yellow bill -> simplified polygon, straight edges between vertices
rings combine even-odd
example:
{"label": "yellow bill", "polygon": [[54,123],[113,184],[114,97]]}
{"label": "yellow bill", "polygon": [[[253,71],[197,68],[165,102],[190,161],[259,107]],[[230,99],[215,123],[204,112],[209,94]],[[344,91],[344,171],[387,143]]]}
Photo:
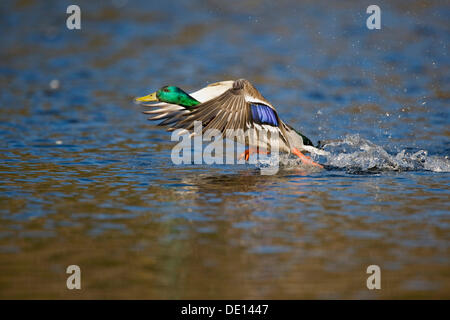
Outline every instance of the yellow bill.
{"label": "yellow bill", "polygon": [[140,102],[145,102],[158,101],[158,100],[156,96],[156,92],[155,92],[148,95],[141,97],[135,98],[135,101]]}

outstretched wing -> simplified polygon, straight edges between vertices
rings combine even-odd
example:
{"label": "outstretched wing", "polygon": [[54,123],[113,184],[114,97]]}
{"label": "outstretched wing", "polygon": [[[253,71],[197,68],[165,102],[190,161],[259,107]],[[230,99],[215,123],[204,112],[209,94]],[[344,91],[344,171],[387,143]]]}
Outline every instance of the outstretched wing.
{"label": "outstretched wing", "polygon": [[188,113],[182,115],[179,120],[169,128],[169,132],[177,129],[194,130],[194,122],[200,121],[203,127],[202,132],[204,133],[211,129],[219,130],[223,135],[228,129],[235,130],[243,130],[244,132],[249,129],[255,129],[258,134],[264,131],[268,131],[279,134],[280,138],[286,143],[288,143],[284,133],[284,127],[275,109],[263,100],[250,97],[241,89],[231,88],[216,98],[196,106]]}
{"label": "outstretched wing", "polygon": [[222,132],[227,129],[240,129],[245,130],[250,127],[250,124],[252,117],[250,109],[243,95],[238,94],[232,89],[225,92],[218,97],[196,106],[192,111],[184,116],[182,120],[173,125],[169,130],[179,129],[194,130],[194,121],[201,121],[203,128],[203,133],[209,129],[216,129]]}
{"label": "outstretched wing", "polygon": [[[190,95],[202,103],[188,109],[178,105],[163,103],[147,105],[159,108],[143,112],[154,115],[148,120],[162,120],[159,125],[168,127],[169,132],[178,129],[183,129],[189,132],[194,130],[195,122],[199,121],[202,125],[202,134],[207,134],[210,129],[218,130],[223,135],[228,135],[228,129],[234,130],[235,134],[239,129],[248,134],[257,134],[250,139],[245,137],[245,143],[261,147],[266,146],[270,147],[272,134],[277,134],[284,146],[290,146],[285,125],[280,119],[274,107],[246,80],[242,79],[234,81],[225,81],[212,84]],[[242,136],[236,133],[236,138],[242,142]]]}
{"label": "outstretched wing", "polygon": [[[148,120],[164,120],[158,124],[161,126],[169,126],[176,123],[182,119],[184,115],[185,115],[191,112],[182,106],[163,102],[157,103],[143,103],[140,105],[156,108],[151,110],[145,111],[143,113],[152,115]],[[198,101],[203,103],[219,96],[232,87],[234,81],[223,81],[219,82],[213,83],[201,89],[189,94]]]}

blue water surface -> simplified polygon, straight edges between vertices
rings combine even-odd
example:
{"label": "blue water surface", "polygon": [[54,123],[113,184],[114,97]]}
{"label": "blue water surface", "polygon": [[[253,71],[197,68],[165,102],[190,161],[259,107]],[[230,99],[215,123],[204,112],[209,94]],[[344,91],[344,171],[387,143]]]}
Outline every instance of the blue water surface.
{"label": "blue water surface", "polygon": [[[72,1],[3,0],[0,4],[0,298],[274,298],[449,298],[449,235],[450,59],[448,54],[450,7],[441,1],[377,1],[382,11],[382,30],[367,30],[367,2],[288,1],[77,1],[81,9],[81,30],[68,30],[66,9]],[[306,171],[294,157],[286,161],[276,175],[261,175],[259,165],[175,165],[170,158],[173,143],[168,132],[148,121],[132,98],[148,94],[165,85],[177,85],[190,93],[212,82],[243,78],[250,80],[277,109],[280,117],[315,142],[323,141],[331,156],[314,158],[327,168],[321,171]],[[67,265],[79,264],[83,273],[83,289],[77,295],[65,288]],[[366,289],[366,266],[378,264],[382,271],[382,289],[376,292]]]}

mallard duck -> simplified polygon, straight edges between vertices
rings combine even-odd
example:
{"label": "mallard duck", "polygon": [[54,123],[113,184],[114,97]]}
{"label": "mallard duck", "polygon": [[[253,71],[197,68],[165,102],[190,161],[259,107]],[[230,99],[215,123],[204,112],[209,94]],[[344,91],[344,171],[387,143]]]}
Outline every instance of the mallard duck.
{"label": "mallard duck", "polygon": [[[253,130],[258,134],[270,132],[278,133],[278,151],[285,153],[291,153],[299,157],[303,163],[320,167],[323,167],[301,152],[310,152],[322,155],[322,150],[315,148],[311,140],[280,119],[275,108],[248,80],[240,79],[233,81],[224,81],[213,83],[197,91],[190,94],[175,86],[165,86],[153,93],[135,99],[135,103],[158,108],[143,112],[152,115],[148,120],[164,120],[159,125],[168,127],[169,132],[178,129],[184,129],[189,132],[194,129],[194,121],[201,121],[203,126],[203,133],[209,129],[217,129],[224,135],[225,130],[229,129],[246,131]],[[250,155],[254,153],[270,153],[270,141],[266,139],[250,139],[242,135],[236,139],[250,147],[240,156],[248,160]],[[149,102],[158,102],[160,103],[146,104]]]}

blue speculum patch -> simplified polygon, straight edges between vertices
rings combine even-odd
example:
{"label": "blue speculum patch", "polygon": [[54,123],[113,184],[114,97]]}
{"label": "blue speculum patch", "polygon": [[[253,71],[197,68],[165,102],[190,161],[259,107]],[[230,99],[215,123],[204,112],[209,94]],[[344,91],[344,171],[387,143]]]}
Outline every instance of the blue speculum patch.
{"label": "blue speculum patch", "polygon": [[253,104],[251,105],[252,117],[254,122],[260,124],[266,124],[278,127],[278,121],[274,111],[269,107],[265,105],[257,104]]}

